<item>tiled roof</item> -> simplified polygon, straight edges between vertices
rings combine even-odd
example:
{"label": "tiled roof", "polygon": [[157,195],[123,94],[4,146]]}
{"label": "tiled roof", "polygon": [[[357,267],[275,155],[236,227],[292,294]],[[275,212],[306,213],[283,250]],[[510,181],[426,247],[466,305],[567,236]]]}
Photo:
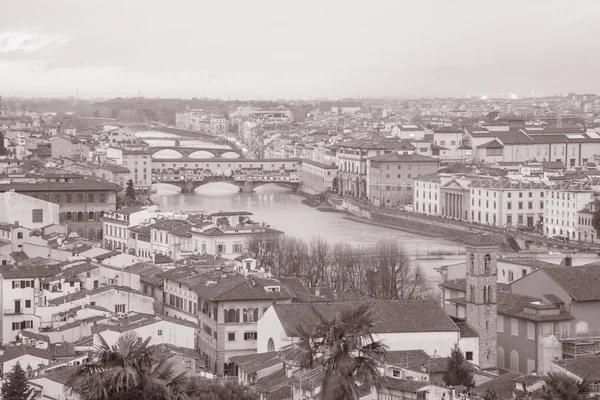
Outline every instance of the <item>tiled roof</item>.
{"label": "tiled roof", "polygon": [[430,358],[425,351],[418,349],[420,350],[404,350],[390,351],[386,352],[385,357],[385,364],[395,365],[396,366],[413,370],[420,370],[421,366],[426,365]]}
{"label": "tiled roof", "polygon": [[487,179],[473,179],[471,182],[471,188],[483,188],[487,189],[508,190],[545,190],[549,188],[549,187],[546,183],[542,182],[519,181],[508,179],[501,179],[489,178]]}
{"label": "tiled roof", "polygon": [[51,276],[55,276],[57,274],[61,271],[60,267],[55,265],[32,265],[28,266],[22,265],[18,267],[10,266],[0,266],[0,275],[5,279],[30,278],[39,278]]}
{"label": "tiled roof", "polygon": [[278,280],[289,289],[296,299],[300,302],[313,302],[324,301],[321,297],[314,295],[302,282],[299,278],[295,277],[279,277]]}
{"label": "tiled roof", "polygon": [[157,267],[154,265],[142,262],[140,262],[129,266],[124,269],[124,271],[133,274],[140,275],[140,282],[145,282],[156,286],[160,286],[163,282],[163,278],[156,275],[162,271],[162,269]]}
{"label": "tiled roof", "polygon": [[40,349],[30,346],[26,346],[22,345],[20,346],[8,347],[4,349],[4,353],[0,355],[0,364],[1,364],[14,359],[25,355],[29,355],[43,359],[50,360],[52,356],[48,349]]}
{"label": "tiled roof", "polygon": [[499,246],[500,242],[495,235],[483,234],[475,234],[477,235],[472,235],[464,238],[462,241],[465,245],[472,246]]}
{"label": "tiled roof", "polygon": [[174,228],[189,224],[189,222],[183,220],[161,219],[163,220],[158,220],[154,223],[150,225],[149,226],[154,229],[164,230],[168,230],[169,231],[174,229]]}
{"label": "tiled roof", "polygon": [[75,370],[75,367],[68,367],[64,368],[59,368],[52,372],[43,375],[38,378],[45,378],[61,384],[65,385],[70,376],[72,375]]}
{"label": "tiled roof", "polygon": [[41,341],[50,342],[49,336],[26,330],[21,330],[20,333],[22,337],[36,340]]}
{"label": "tiled roof", "polygon": [[459,278],[461,279],[456,279],[443,282],[438,285],[440,287],[448,289],[466,292],[466,278]]}
{"label": "tiled roof", "polygon": [[477,386],[471,390],[472,393],[477,394],[482,396],[489,390],[495,391],[499,399],[513,399],[513,394],[516,389],[515,381],[514,380],[518,377],[522,375],[518,373],[511,373],[509,372],[492,379]]}
{"label": "tiled roof", "polygon": [[50,344],[49,349],[51,353],[53,358],[60,358],[71,357],[76,355],[75,353],[74,344],[69,342],[59,342]]}
{"label": "tiled roof", "polygon": [[465,321],[461,321],[456,323],[460,331],[460,336],[461,338],[474,337],[478,337],[478,335],[476,331]]}
{"label": "tiled roof", "polygon": [[119,186],[115,184],[91,179],[76,179],[71,182],[48,182],[26,183],[19,183],[15,182],[11,183],[0,183],[0,192],[4,192],[12,190],[19,192],[35,192],[58,191],[70,191],[74,192],[79,191],[116,191],[121,190]]}
{"label": "tiled roof", "polygon": [[396,390],[409,393],[415,393],[428,386],[430,381],[421,381],[405,379],[400,379],[389,377],[384,377],[381,381],[381,386],[389,389]]}
{"label": "tiled roof", "polygon": [[143,211],[146,209],[143,207],[129,207],[125,208],[114,211],[114,213],[126,215],[130,215],[141,211]]}
{"label": "tiled roof", "polygon": [[587,377],[593,381],[597,381],[600,380],[600,355],[595,356],[574,358],[566,360],[560,360],[554,361],[555,364],[577,376],[583,379]]}
{"label": "tiled roof", "polygon": [[476,147],[481,148],[501,148],[505,147],[497,140],[495,139],[493,140],[485,143],[478,146]]}
{"label": "tiled roof", "polygon": [[[459,329],[436,303],[427,301],[405,301],[401,300],[391,301],[374,300],[368,302],[372,305],[376,320],[373,329],[373,333],[424,332],[459,331]],[[345,308],[352,308],[364,303],[359,301],[350,301],[341,303],[316,303],[308,304],[304,303],[278,304],[273,305],[286,334],[290,336],[296,335],[296,326],[302,326],[306,327],[319,323],[317,312],[328,318],[332,318],[337,313]]]}
{"label": "tiled roof", "polygon": [[422,155],[416,154],[400,154],[394,152],[368,158],[372,161],[383,162],[427,162],[438,163],[439,161],[438,159]]}
{"label": "tiled roof", "polygon": [[534,313],[526,311],[524,307],[546,310],[556,310],[556,307],[552,305],[547,305],[537,298],[499,291],[497,295],[497,310],[498,314],[511,316],[533,321],[568,321],[574,318],[566,311],[562,310],[558,313],[549,314],[543,313]]}
{"label": "tiled roof", "polygon": [[150,325],[164,321],[175,324],[194,328],[198,328],[198,325],[193,322],[180,318],[176,318],[163,315],[158,316],[152,315],[141,314],[131,317],[130,317],[122,322],[122,325],[102,324],[98,324],[91,327],[92,333],[97,333],[108,330],[116,332],[123,332],[140,328],[141,327]]}
{"label": "tiled roof", "polygon": [[591,263],[583,266],[563,267],[556,267],[546,268],[542,270],[545,273],[567,292],[575,301],[596,301],[600,300],[600,263]]}
{"label": "tiled roof", "polygon": [[364,295],[351,292],[347,291],[339,291],[332,287],[327,286],[325,287],[314,287],[310,289],[316,297],[317,289],[319,293],[318,297],[325,301],[333,302],[354,301],[360,301],[369,300],[370,298]]}
{"label": "tiled roof", "polygon": [[230,361],[242,367],[244,373],[249,374],[253,373],[266,368],[279,364],[283,365],[283,358],[280,357],[280,352],[266,352],[268,353],[248,354],[250,355],[238,356],[230,357]]}
{"label": "tiled roof", "polygon": [[56,305],[74,301],[85,298],[87,295],[92,296],[102,293],[114,290],[123,291],[142,296],[152,297],[133,289],[129,287],[123,286],[107,285],[91,290],[87,289],[83,289],[73,293],[50,300],[50,303]]}
{"label": "tiled roof", "polygon": [[[286,377],[286,372],[284,368],[283,368],[271,374],[265,376],[261,378],[256,381],[255,386],[257,392],[262,393],[269,393],[272,391],[279,389],[283,387],[288,387],[291,382],[291,378]],[[292,392],[288,389],[288,394]],[[274,400],[278,399],[273,397]],[[268,398],[271,399],[271,397]]]}

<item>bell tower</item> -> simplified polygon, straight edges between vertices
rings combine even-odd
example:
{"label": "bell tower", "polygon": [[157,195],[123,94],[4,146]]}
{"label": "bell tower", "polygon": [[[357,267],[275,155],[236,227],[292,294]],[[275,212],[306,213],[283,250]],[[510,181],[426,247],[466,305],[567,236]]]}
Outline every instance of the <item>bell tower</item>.
{"label": "bell tower", "polygon": [[6,117],[7,115],[7,110],[5,105],[3,101],[1,95],[0,97],[0,117]]}
{"label": "bell tower", "polygon": [[478,366],[483,369],[495,369],[497,364],[497,261],[499,250],[498,241],[487,235],[477,235],[465,240],[466,248],[466,321],[479,335],[479,355]]}

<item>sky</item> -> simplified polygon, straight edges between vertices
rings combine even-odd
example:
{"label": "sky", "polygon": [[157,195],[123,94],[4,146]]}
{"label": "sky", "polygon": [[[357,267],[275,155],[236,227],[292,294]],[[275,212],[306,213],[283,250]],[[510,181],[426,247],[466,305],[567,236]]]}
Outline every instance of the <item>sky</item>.
{"label": "sky", "polygon": [[17,0],[0,0],[0,96],[64,96],[80,94],[81,98],[143,96],[148,97],[213,97],[239,99],[265,99],[269,98],[463,96],[469,93],[539,93],[600,92],[600,0],[368,0],[305,0],[296,2],[276,0]]}

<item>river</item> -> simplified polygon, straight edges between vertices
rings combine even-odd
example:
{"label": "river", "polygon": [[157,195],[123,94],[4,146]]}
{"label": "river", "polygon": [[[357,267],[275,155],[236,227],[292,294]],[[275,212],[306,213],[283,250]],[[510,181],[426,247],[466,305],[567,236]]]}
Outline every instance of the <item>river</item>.
{"label": "river", "polygon": [[[360,245],[372,244],[383,238],[395,237],[402,242],[408,254],[412,256],[425,255],[432,251],[445,251],[457,254],[463,247],[449,241],[434,239],[396,230],[361,223],[345,219],[342,213],[320,212],[301,203],[303,197],[287,189],[274,185],[261,186],[252,193],[239,193],[237,187],[224,183],[211,183],[198,188],[194,194],[181,194],[179,187],[163,184],[154,185],[157,191],[152,198],[160,205],[161,211],[178,211],[211,213],[218,211],[248,211],[253,213],[255,221],[264,222],[273,228],[283,231],[286,235],[309,240],[315,236],[320,236],[333,244],[342,242]],[[162,140],[147,140],[151,146],[174,145],[175,135],[155,131],[137,132],[137,137],[165,138]],[[433,268],[458,261],[439,260],[420,260],[419,262],[432,280],[436,281],[440,278]],[[181,145],[199,147],[228,147],[213,143],[181,138]]]}

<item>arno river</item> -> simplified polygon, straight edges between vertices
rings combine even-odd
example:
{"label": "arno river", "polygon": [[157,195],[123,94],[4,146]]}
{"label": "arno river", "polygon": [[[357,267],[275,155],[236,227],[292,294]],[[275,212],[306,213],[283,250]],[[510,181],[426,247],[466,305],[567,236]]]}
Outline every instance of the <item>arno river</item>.
{"label": "arno river", "polygon": [[[210,213],[218,211],[248,211],[254,214],[253,220],[266,223],[275,229],[283,231],[286,236],[292,236],[308,240],[314,236],[319,235],[331,243],[370,244],[383,238],[396,237],[401,241],[409,255],[413,256],[417,254],[424,255],[431,251],[448,251],[456,254],[462,248],[458,245],[448,241],[433,239],[401,231],[360,223],[345,219],[342,213],[321,212],[301,203],[302,197],[290,190],[274,185],[267,185],[260,187],[253,193],[239,193],[237,187],[223,183],[211,183],[198,188],[194,194],[182,194],[178,187],[161,184],[155,185],[156,193],[152,196],[162,211],[185,212],[201,212]],[[421,259],[421,264],[432,279],[440,278],[433,267],[454,262],[450,260],[425,261]],[[167,140],[148,140],[152,146],[173,145],[165,142],[172,138],[161,132],[139,132],[138,136],[163,137]],[[190,143],[186,141],[183,145],[192,146],[212,147],[214,144],[195,141]]]}

